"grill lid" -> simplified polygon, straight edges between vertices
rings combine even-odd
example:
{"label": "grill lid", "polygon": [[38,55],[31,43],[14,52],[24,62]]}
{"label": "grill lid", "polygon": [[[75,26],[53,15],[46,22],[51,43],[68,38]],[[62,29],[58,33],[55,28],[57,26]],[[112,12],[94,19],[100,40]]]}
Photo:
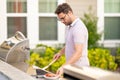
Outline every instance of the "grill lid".
{"label": "grill lid", "polygon": [[[20,65],[21,65],[21,67],[25,65],[28,65],[24,62],[29,59],[30,52],[29,49],[29,40],[26,38],[25,37],[21,32],[17,31],[14,36],[9,38],[3,42],[0,46],[0,59],[15,66]],[[20,64],[20,63],[24,63],[25,64]]]}

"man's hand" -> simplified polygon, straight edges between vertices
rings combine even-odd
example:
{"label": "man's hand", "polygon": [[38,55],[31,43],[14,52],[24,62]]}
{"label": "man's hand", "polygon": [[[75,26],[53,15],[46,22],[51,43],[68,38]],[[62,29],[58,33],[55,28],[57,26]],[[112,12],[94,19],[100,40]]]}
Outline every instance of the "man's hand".
{"label": "man's hand", "polygon": [[54,55],[53,59],[54,59],[58,60],[65,52],[65,47],[63,47],[59,52]]}
{"label": "man's hand", "polygon": [[61,67],[57,70],[56,75],[61,76],[63,75],[63,67]]}
{"label": "man's hand", "polygon": [[54,55],[53,59],[59,60],[58,59],[62,56],[60,55],[62,54],[58,53]]}

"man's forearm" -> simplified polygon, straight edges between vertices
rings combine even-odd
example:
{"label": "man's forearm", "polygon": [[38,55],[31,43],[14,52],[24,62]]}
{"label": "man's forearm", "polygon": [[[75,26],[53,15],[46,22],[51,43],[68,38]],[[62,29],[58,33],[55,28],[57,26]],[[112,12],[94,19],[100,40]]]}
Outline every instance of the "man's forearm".
{"label": "man's forearm", "polygon": [[76,52],[71,56],[70,60],[65,64],[72,64],[79,60],[81,56],[81,54],[82,53]]}
{"label": "man's forearm", "polygon": [[63,47],[58,53],[61,55],[65,53],[65,47]]}

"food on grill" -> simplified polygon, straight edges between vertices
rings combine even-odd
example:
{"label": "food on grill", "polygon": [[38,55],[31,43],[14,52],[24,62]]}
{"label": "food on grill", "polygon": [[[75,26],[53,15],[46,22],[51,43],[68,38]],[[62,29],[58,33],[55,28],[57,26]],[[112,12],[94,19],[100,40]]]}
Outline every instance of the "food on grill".
{"label": "food on grill", "polygon": [[46,73],[45,76],[48,77],[55,77],[56,75],[52,73]]}
{"label": "food on grill", "polygon": [[59,78],[59,76],[55,74],[49,72],[45,74],[44,77],[45,78],[48,80],[51,80],[49,79],[54,80],[55,80]]}

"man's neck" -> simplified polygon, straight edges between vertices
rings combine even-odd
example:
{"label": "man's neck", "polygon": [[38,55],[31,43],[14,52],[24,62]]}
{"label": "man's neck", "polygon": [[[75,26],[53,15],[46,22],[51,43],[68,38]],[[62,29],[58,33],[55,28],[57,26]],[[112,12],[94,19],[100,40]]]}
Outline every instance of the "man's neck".
{"label": "man's neck", "polygon": [[77,17],[73,15],[72,18],[72,22],[74,22],[77,18]]}

